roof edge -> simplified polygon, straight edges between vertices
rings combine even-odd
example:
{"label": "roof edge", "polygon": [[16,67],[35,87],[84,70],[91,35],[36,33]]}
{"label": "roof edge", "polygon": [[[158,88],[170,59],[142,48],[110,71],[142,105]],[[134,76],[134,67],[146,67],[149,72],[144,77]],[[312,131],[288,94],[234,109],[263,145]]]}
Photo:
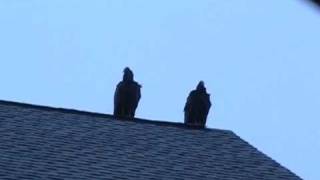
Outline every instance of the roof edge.
{"label": "roof edge", "polygon": [[195,129],[207,131],[216,130],[227,132],[233,132],[229,130],[218,129],[212,128],[206,128],[208,127],[203,128],[188,126],[183,123],[179,122],[171,122],[159,120],[153,120],[141,118],[136,118],[130,119],[123,117],[117,117],[113,115],[95,112],[91,112],[89,111],[65,108],[58,107],[54,107],[42,105],[38,105],[22,102],[16,102],[4,100],[0,100],[0,105],[14,106],[27,108],[43,110],[48,111],[53,111],[72,114],[85,115],[97,117],[107,118],[133,122],[142,123],[153,124],[163,126],[168,126],[181,128],[188,129]]}

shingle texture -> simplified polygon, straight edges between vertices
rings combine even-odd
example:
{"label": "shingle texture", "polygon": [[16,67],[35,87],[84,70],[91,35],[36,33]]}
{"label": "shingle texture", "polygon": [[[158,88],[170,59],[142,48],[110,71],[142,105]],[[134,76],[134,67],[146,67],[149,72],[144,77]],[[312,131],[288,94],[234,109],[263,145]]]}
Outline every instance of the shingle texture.
{"label": "shingle texture", "polygon": [[71,110],[44,107],[0,101],[0,179],[25,179],[68,179],[72,180],[93,179],[170,179],[178,180],[187,179],[234,180],[282,180],[286,179],[295,180],[300,178],[241,139],[231,131],[212,129],[189,129],[182,124],[172,123],[165,123],[141,120],[132,121],[116,120],[112,116]]}

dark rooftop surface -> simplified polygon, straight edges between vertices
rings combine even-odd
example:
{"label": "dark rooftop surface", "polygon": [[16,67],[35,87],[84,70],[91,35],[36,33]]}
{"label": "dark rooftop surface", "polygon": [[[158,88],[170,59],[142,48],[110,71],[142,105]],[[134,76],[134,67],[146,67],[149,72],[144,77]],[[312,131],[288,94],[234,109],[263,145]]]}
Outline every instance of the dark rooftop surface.
{"label": "dark rooftop surface", "polygon": [[135,121],[119,120],[110,115],[26,104],[4,101],[0,101],[0,179],[71,179],[155,179],[193,179],[238,180],[265,180],[286,179],[295,180],[300,178],[244,141],[231,131],[214,129],[192,129],[185,126],[181,123],[162,122],[137,119]]}

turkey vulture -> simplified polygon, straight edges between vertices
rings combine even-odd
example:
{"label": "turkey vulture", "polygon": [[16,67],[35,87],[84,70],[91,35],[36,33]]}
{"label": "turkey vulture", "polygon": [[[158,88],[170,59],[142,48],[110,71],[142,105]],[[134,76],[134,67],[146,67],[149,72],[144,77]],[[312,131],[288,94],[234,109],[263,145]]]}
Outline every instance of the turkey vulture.
{"label": "turkey vulture", "polygon": [[114,115],[120,117],[134,118],[136,109],[138,105],[139,101],[141,97],[141,90],[140,92],[141,86],[135,81],[134,80],[134,75],[132,71],[127,67],[124,70],[123,80],[117,85],[114,97]]}
{"label": "turkey vulture", "polygon": [[209,112],[210,106],[211,108],[210,96],[206,91],[206,89],[203,81],[200,81],[195,90],[191,91],[187,99],[187,101],[184,108],[185,116],[185,120],[184,120],[186,125],[202,127],[204,127],[206,123],[207,116]]}

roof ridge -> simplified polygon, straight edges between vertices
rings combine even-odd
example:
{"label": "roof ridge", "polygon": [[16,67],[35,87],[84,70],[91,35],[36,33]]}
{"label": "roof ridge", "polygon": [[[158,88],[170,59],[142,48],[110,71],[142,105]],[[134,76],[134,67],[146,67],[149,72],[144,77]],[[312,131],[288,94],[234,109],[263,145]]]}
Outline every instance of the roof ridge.
{"label": "roof ridge", "polygon": [[218,131],[229,132],[233,133],[232,131],[228,130],[212,128],[207,128],[207,127],[203,129],[202,128],[192,127],[188,126],[183,123],[179,122],[171,122],[159,120],[155,120],[140,118],[134,118],[134,121],[131,120],[127,118],[119,117],[115,117],[114,115],[101,113],[97,112],[92,112],[84,110],[80,110],[68,108],[54,107],[42,105],[38,105],[22,102],[16,102],[4,100],[0,100],[0,105],[16,106],[21,107],[27,108],[38,109],[48,111],[53,111],[65,113],[75,114],[92,116],[97,117],[107,118],[133,122],[142,123],[152,124],[164,126],[169,126],[182,128],[189,129],[197,129],[207,131]]}

